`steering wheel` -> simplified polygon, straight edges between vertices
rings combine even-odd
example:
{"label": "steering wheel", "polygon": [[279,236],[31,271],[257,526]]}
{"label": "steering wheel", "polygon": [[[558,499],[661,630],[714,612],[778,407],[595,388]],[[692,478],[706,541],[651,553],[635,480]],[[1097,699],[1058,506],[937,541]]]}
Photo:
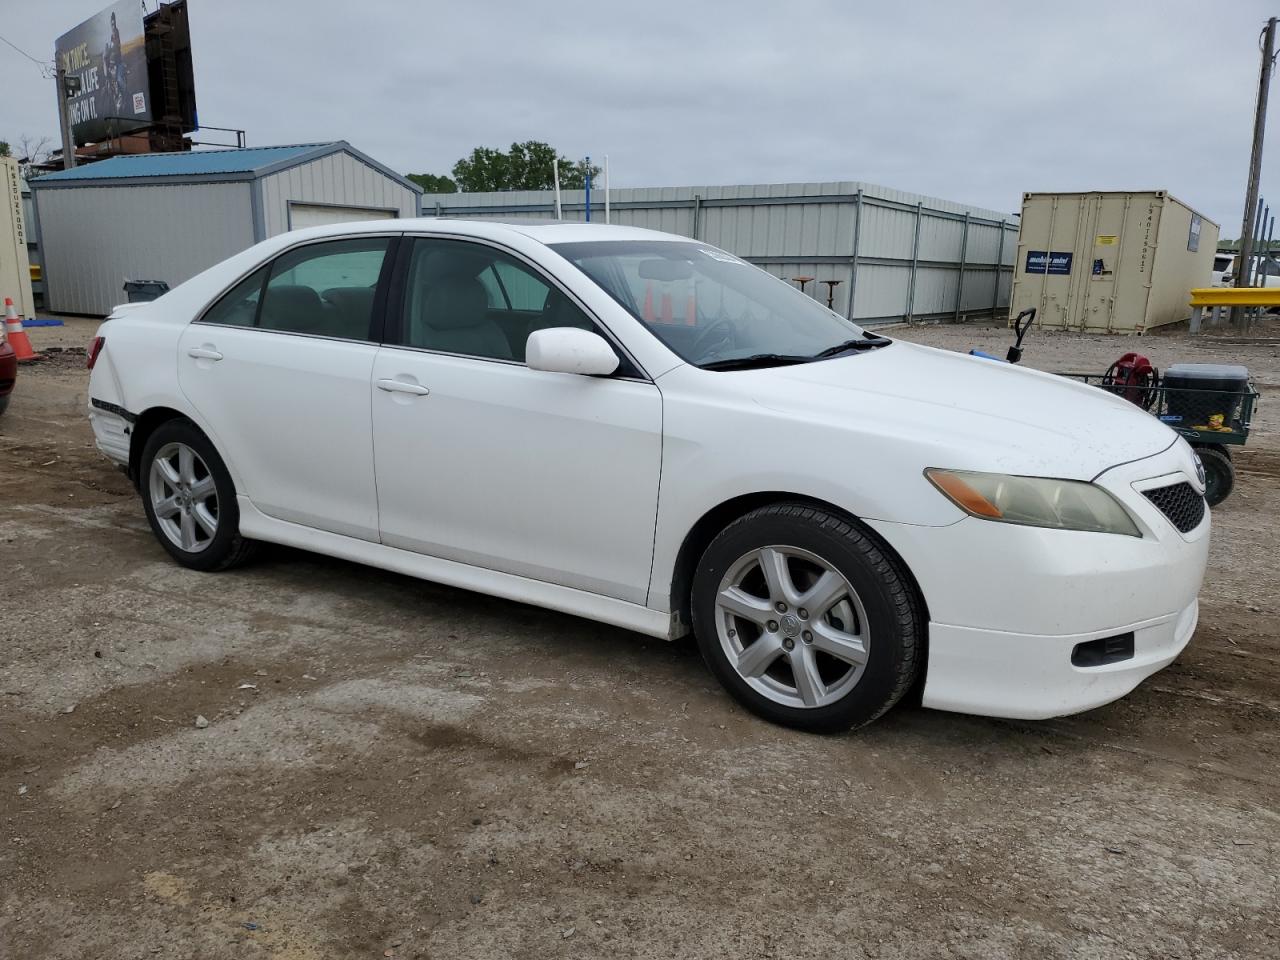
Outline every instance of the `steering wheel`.
{"label": "steering wheel", "polygon": [[[690,348],[690,355],[696,358],[695,362],[707,359],[708,348],[718,346],[723,342],[728,341],[731,345],[736,340],[734,324],[727,317],[721,317],[710,324],[696,336]],[[719,342],[714,339],[717,331],[721,331]]]}

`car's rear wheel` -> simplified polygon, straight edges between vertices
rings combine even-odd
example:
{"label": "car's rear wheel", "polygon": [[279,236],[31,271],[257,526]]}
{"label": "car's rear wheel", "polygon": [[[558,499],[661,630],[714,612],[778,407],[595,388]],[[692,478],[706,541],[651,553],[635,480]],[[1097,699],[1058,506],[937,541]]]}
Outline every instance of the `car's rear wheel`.
{"label": "car's rear wheel", "polygon": [[148,520],[158,541],[177,562],[190,568],[205,571],[223,570],[243,561],[252,550],[253,543],[240,536],[234,486],[223,461],[207,438],[188,420],[171,420],[158,427],[147,441],[141,460],[141,491]]}
{"label": "car's rear wheel", "polygon": [[802,504],[779,504],[755,510],[729,525],[708,547],[694,576],[692,606],[694,630],[705,661],[731,694],[749,710],[772,721],[815,732],[844,731],[873,721],[897,703],[910,687],[919,668],[921,619],[913,591],[896,562],[862,529],[846,517]]}

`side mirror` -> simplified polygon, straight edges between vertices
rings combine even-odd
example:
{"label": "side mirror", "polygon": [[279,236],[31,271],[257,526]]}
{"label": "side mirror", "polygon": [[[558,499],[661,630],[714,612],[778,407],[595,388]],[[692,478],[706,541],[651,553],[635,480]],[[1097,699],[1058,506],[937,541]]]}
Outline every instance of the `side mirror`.
{"label": "side mirror", "polygon": [[551,372],[585,375],[607,375],[613,373],[621,363],[613,348],[604,338],[594,332],[572,327],[558,327],[534,331],[529,337],[526,346],[526,364],[530,369]]}

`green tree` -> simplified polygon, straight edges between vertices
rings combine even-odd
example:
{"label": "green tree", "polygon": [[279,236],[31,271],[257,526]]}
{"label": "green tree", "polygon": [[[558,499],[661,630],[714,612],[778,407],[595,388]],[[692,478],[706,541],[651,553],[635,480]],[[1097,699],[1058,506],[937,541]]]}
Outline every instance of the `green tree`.
{"label": "green tree", "polygon": [[[453,176],[462,192],[551,189],[554,184],[553,165],[557,158],[557,151],[545,142],[528,141],[521,143],[513,143],[508,151],[485,147],[476,147],[469,156],[458,161],[452,169]],[[588,169],[584,161],[570,161],[567,157],[559,156],[560,182],[564,189],[582,189],[585,185]],[[593,165],[589,170],[593,179],[599,174],[600,168]]]}
{"label": "green tree", "polygon": [[0,141],[0,157],[11,157],[11,151],[10,144],[6,141]]}
{"label": "green tree", "polygon": [[446,176],[431,174],[406,174],[407,179],[421,187],[427,193],[453,193],[458,191],[457,183],[452,179]]}

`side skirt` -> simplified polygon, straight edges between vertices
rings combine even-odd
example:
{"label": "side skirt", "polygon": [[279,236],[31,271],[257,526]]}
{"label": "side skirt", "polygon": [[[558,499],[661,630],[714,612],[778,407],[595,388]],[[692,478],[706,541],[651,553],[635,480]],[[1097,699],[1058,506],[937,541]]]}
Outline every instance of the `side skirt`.
{"label": "side skirt", "polygon": [[671,639],[673,616],[640,605],[571,588],[330,533],[265,516],[245,496],[237,496],[241,532],[245,537],[289,546],[339,558],[434,582],[542,607],[631,630],[661,639]]}

